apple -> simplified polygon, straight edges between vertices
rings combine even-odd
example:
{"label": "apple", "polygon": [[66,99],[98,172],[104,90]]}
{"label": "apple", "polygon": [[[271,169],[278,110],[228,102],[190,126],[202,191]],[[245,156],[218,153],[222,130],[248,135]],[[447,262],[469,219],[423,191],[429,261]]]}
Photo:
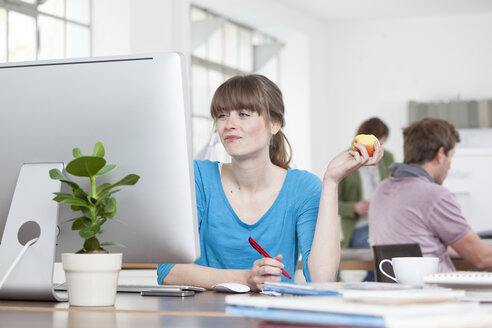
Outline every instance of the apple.
{"label": "apple", "polygon": [[353,140],[351,149],[355,151],[359,151],[360,154],[360,151],[354,146],[354,142],[364,146],[365,147],[369,155],[371,158],[374,152],[374,143],[379,140],[373,135],[371,133],[370,135],[364,134],[358,134]]}

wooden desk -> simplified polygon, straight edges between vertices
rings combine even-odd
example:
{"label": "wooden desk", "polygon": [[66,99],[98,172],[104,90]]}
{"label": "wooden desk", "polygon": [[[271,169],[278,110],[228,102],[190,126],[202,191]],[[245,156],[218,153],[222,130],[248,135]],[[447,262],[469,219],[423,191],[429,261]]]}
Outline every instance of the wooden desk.
{"label": "wooden desk", "polygon": [[0,301],[0,327],[25,327],[48,328],[68,327],[72,328],[93,327],[115,328],[138,327],[152,328],[157,327],[234,327],[244,328],[256,327],[260,321],[239,317],[232,317],[225,314],[224,294],[209,291],[188,297],[159,297],[141,296],[137,293],[118,293],[115,307],[70,307],[67,302],[59,303],[47,302],[9,301]]}
{"label": "wooden desk", "polygon": [[[341,252],[341,257],[339,269],[340,271],[347,270],[374,270],[374,263],[372,251],[369,249],[343,249]],[[451,259],[457,270],[462,271],[480,271],[470,263],[460,258]]]}
{"label": "wooden desk", "polygon": [[[93,308],[81,307],[71,307],[66,303],[14,301],[0,301],[0,327],[51,328],[83,328],[90,327],[113,328],[158,328],[162,327],[171,328],[210,328],[214,327],[257,328],[262,327],[263,321],[239,317],[228,316],[224,313],[225,307],[224,300],[226,295],[208,291],[189,297],[144,297],[137,293],[118,293],[115,307],[97,307]],[[279,327],[285,327],[281,323]]]}

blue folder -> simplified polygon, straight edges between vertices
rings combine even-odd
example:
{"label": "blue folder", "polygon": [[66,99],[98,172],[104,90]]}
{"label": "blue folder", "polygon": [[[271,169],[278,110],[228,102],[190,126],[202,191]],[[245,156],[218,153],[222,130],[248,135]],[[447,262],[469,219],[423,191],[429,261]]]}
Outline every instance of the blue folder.
{"label": "blue folder", "polygon": [[275,285],[269,285],[265,284],[262,289],[262,291],[267,292],[276,292],[286,294],[298,295],[321,296],[342,296],[342,294],[336,291],[332,290],[325,290],[313,289],[299,288],[297,284],[292,284],[289,287],[286,283],[280,286]]}
{"label": "blue folder", "polygon": [[308,324],[336,325],[345,326],[372,327],[385,327],[384,320],[381,316],[374,316],[347,314],[323,312],[287,310],[283,309],[260,308],[241,306],[226,306],[226,313],[230,315],[247,317],[251,318],[276,321],[301,323]]}

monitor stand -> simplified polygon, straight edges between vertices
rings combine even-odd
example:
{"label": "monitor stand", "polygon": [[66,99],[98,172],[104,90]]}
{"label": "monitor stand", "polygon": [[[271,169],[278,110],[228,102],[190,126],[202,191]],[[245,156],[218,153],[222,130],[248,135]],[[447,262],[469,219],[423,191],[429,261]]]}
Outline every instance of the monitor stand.
{"label": "monitor stand", "polygon": [[49,178],[49,170],[56,168],[62,171],[64,163],[36,163],[34,164],[24,164],[20,171],[0,246],[0,282],[4,277],[17,257],[22,251],[25,244],[35,238],[39,237],[37,241],[26,249],[24,255],[13,269],[0,290],[0,299],[20,300],[55,301],[65,301],[68,299],[57,296],[53,288],[53,277],[55,250],[57,234],[58,208],[58,203],[52,200],[54,192],[60,191],[62,182]]}

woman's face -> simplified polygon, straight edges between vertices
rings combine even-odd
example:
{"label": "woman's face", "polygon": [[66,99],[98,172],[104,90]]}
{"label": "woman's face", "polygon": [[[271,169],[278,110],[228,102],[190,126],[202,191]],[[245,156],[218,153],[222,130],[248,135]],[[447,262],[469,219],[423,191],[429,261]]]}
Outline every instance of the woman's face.
{"label": "woman's face", "polygon": [[277,133],[280,128],[279,124],[266,122],[263,116],[260,116],[257,112],[249,110],[230,110],[232,111],[220,113],[216,121],[216,127],[222,143],[228,153],[232,157],[241,157],[245,158],[257,155],[263,153],[269,154],[269,146],[271,137]]}

